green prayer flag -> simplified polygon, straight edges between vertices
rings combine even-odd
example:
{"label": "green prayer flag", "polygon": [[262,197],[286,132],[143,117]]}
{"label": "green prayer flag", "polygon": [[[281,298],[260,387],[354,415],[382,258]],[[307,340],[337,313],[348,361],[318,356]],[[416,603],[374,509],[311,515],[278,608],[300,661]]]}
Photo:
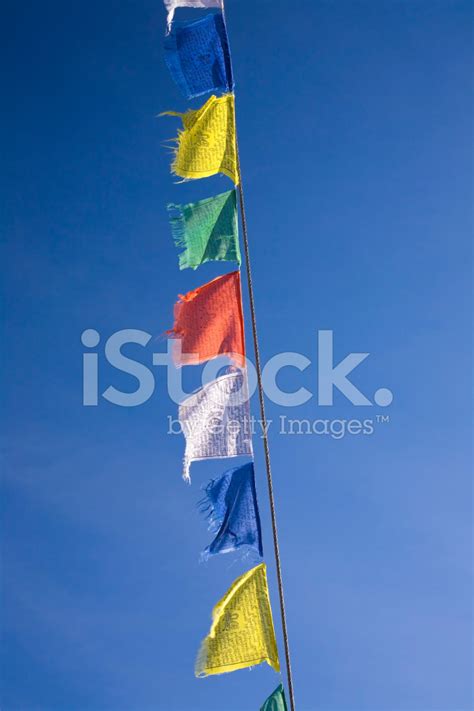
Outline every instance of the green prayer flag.
{"label": "green prayer flag", "polygon": [[277,688],[265,702],[259,711],[287,711],[287,706],[283,686],[281,683]]}
{"label": "green prayer flag", "polygon": [[240,265],[241,259],[238,237],[238,229],[236,191],[234,189],[224,193],[192,203],[181,205],[169,204],[168,208],[172,233],[176,246],[184,249],[179,255],[179,269],[191,268],[195,269],[202,264],[209,261],[234,261]]}

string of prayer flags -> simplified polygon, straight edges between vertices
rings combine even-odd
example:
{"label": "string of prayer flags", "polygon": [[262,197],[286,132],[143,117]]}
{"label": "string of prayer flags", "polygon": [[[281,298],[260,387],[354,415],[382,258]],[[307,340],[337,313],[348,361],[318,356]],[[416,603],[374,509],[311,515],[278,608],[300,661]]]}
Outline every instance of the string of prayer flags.
{"label": "string of prayer flags", "polygon": [[257,665],[266,661],[276,672],[281,671],[276,643],[266,575],[266,565],[262,563],[236,579],[226,594],[215,606],[212,613],[212,625],[209,634],[202,643],[196,662],[195,673],[199,677],[228,672]]}
{"label": "string of prayer flags", "polygon": [[167,334],[179,340],[179,346],[173,350],[174,361],[177,367],[184,365],[196,365],[221,356],[227,356],[239,367],[245,367],[245,347],[240,272],[235,271],[219,277],[184,295],[179,295],[179,299],[174,308],[174,326]]}
{"label": "string of prayer flags", "polygon": [[[180,296],[174,307],[174,324],[168,335],[174,338],[173,359],[176,366],[195,365],[226,355],[234,364],[223,374],[186,397],[179,406],[179,423],[185,438],[183,478],[190,483],[190,469],[193,461],[245,457],[247,461],[224,472],[207,484],[201,506],[214,537],[203,552],[203,557],[242,550],[263,556],[261,525],[256,492],[246,359],[240,271],[232,271]],[[182,113],[169,111],[161,115],[177,116],[182,122],[175,143],[171,172],[184,180],[197,179],[223,174],[233,181],[234,189],[196,202],[168,205],[172,236],[179,251],[179,269],[195,269],[209,261],[241,263],[238,230],[236,188],[241,180],[237,146],[233,71],[222,0],[163,0],[167,10],[168,33],[165,39],[165,60],[173,80],[187,99],[214,92],[202,106]],[[253,667],[264,662],[280,673],[280,667],[267,580],[266,564],[261,563],[236,579],[212,612],[212,625],[198,652],[195,667],[195,676],[202,677]],[[172,24],[175,10],[179,8],[219,8],[221,12],[211,13],[196,21]],[[288,711],[281,683],[262,706],[261,711]],[[246,225],[242,203],[242,222]],[[273,525],[274,514],[270,487]],[[283,633],[287,634],[283,616]]]}
{"label": "string of prayer flags", "polygon": [[226,93],[232,91],[234,85],[233,80],[229,47],[226,29],[222,13],[210,13],[203,18],[193,22],[175,24],[170,34],[166,36],[164,45],[165,51],[165,60],[172,77],[184,96],[189,99],[214,91]]}
{"label": "string of prayer flags", "polygon": [[277,688],[265,702],[259,711],[287,711],[287,706],[283,686],[281,683]]}
{"label": "string of prayer flags", "polygon": [[170,30],[176,8],[183,7],[194,8],[196,9],[218,7],[216,8],[222,8],[222,0],[163,0],[168,13],[167,19],[168,33]]}
{"label": "string of prayer flags", "polygon": [[236,551],[242,547],[255,550],[261,558],[263,554],[260,519],[257,501],[253,461],[230,470],[208,484],[205,489],[205,497],[201,503],[201,510],[206,513],[210,524],[210,530],[216,533],[215,538],[204,551],[204,558],[220,553]]}
{"label": "string of prayer flags", "polygon": [[239,245],[236,191],[234,189],[224,193],[192,203],[183,205],[169,204],[168,208],[172,233],[176,246],[185,250],[179,254],[179,269],[191,268],[195,269],[205,262],[214,261],[234,261],[241,265],[241,257]]}
{"label": "string of prayer flags", "polygon": [[234,94],[226,94],[218,98],[213,94],[201,108],[183,113],[170,111],[160,114],[181,117],[184,129],[178,132],[177,145],[171,169],[173,173],[185,179],[198,179],[212,176],[221,173],[227,176],[238,186],[239,180],[235,125]]}
{"label": "string of prayer flags", "polygon": [[244,456],[253,456],[248,385],[245,371],[233,370],[208,383],[185,399],[179,406],[179,422],[186,441],[183,465],[183,478],[190,483],[190,464],[197,460]]}

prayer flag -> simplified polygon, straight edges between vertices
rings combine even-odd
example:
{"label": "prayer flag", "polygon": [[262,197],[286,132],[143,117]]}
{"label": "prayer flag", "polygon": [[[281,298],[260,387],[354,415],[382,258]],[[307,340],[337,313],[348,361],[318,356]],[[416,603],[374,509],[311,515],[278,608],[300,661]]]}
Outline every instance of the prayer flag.
{"label": "prayer flag", "polygon": [[165,39],[165,60],[172,77],[185,97],[190,99],[212,91],[219,92],[230,92],[233,88],[232,68],[227,34],[225,24],[221,13],[212,13],[199,20],[192,22],[174,24],[171,32]]}
{"label": "prayer flag", "polygon": [[230,470],[208,484],[205,489],[205,497],[201,503],[201,510],[207,514],[211,531],[216,532],[216,536],[210,545],[206,547],[204,554],[205,558],[215,554],[235,551],[242,547],[254,549],[262,558],[263,554],[260,519],[257,501],[253,461]]}
{"label": "prayer flag", "polygon": [[179,407],[179,419],[186,442],[183,466],[183,478],[190,483],[190,463],[197,460],[243,456],[253,456],[248,386],[246,372],[236,370],[227,373],[200,388],[181,403]]}
{"label": "prayer flag", "polygon": [[287,711],[287,706],[283,686],[281,683],[277,688],[265,702],[259,711]]}
{"label": "prayer flag", "polygon": [[222,8],[222,0],[163,0],[168,13],[167,19],[168,31],[169,33],[171,26],[173,20],[175,9],[179,7],[186,7],[198,9],[216,7]]}
{"label": "prayer flag", "polygon": [[170,222],[173,236],[176,246],[185,250],[179,255],[179,265],[180,269],[190,268],[195,269],[203,263],[211,261],[234,261],[240,265],[241,259],[238,236],[238,222],[237,215],[236,194],[235,189],[224,193],[192,203],[183,205],[169,204]]}
{"label": "prayer flag", "polygon": [[179,295],[179,299],[174,308],[174,326],[167,334],[180,340],[179,347],[174,350],[174,360],[177,367],[184,365],[196,365],[221,356],[229,356],[236,365],[241,367],[245,367],[245,347],[240,275],[238,270],[219,277],[184,295]]}
{"label": "prayer flag", "polygon": [[234,98],[233,94],[226,94],[218,98],[213,94],[202,107],[196,110],[190,110],[185,113],[171,112],[165,112],[161,115],[179,116],[185,129],[178,132],[177,143],[171,172],[185,179],[196,179],[208,177],[221,173],[227,176],[238,186],[239,180],[235,127]]}
{"label": "prayer flag", "polygon": [[266,575],[266,565],[262,563],[235,580],[230,589],[214,608],[212,615],[212,624],[209,635],[204,639],[197,658],[195,672],[198,677],[219,674],[253,666],[266,662],[279,673],[280,667],[274,629]]}

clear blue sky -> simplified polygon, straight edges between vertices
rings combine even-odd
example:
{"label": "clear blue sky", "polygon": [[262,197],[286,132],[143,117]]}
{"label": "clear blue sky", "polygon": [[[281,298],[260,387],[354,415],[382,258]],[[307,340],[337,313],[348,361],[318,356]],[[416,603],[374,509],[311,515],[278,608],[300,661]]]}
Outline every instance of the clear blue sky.
{"label": "clear blue sky", "polygon": [[[371,354],[352,379],[370,398],[379,386],[392,388],[395,400],[389,408],[354,407],[338,394],[332,408],[319,407],[315,398],[291,412],[269,403],[269,417],[343,418],[391,416],[368,437],[285,436],[270,430],[298,711],[470,711],[471,564],[469,291],[470,271],[472,4],[466,0],[337,1],[227,0],[227,11],[237,85],[239,127],[263,359],[282,351],[299,351],[314,361],[305,373],[282,372],[282,387],[316,389],[317,329],[334,329],[336,361],[355,350]],[[156,368],[156,391],[148,404],[130,410],[101,401],[97,408],[81,407],[82,330],[95,327],[105,339],[118,329],[137,328],[156,336],[171,326],[174,297],[224,271],[222,264],[179,273],[164,204],[206,197],[231,186],[225,177],[174,185],[163,141],[176,133],[176,120],[154,118],[162,110],[188,108],[166,71],[162,49],[165,13],[160,1],[50,2],[7,3],[4,9],[4,221],[6,225],[6,330],[3,369],[5,475],[2,484],[2,711],[256,711],[280,678],[267,666],[199,681],[193,677],[194,656],[209,627],[212,606],[249,563],[225,555],[201,565],[198,554],[210,539],[196,508],[201,485],[224,469],[221,463],[194,465],[191,488],[180,477],[183,441],[167,435],[167,415],[177,412],[167,395],[164,368]],[[278,633],[279,621],[261,443],[255,438],[257,475],[271,592]],[[111,384],[132,391],[137,381],[108,367],[100,347],[100,392]],[[146,349],[131,345],[125,351],[150,366],[152,353],[167,346],[154,338]],[[184,379],[190,388],[197,375],[188,368]]]}

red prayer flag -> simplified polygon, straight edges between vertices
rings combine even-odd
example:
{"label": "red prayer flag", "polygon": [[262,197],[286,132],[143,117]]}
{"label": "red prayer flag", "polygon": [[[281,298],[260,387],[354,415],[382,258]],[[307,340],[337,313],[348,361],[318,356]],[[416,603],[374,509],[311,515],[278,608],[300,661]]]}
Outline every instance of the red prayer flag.
{"label": "red prayer flag", "polygon": [[199,364],[220,356],[228,355],[238,367],[245,367],[245,348],[241,292],[240,271],[235,271],[219,277],[184,295],[179,295],[179,301],[175,304],[174,311],[175,322],[172,330],[167,333],[181,341],[181,350],[174,353],[174,359],[177,366]]}

